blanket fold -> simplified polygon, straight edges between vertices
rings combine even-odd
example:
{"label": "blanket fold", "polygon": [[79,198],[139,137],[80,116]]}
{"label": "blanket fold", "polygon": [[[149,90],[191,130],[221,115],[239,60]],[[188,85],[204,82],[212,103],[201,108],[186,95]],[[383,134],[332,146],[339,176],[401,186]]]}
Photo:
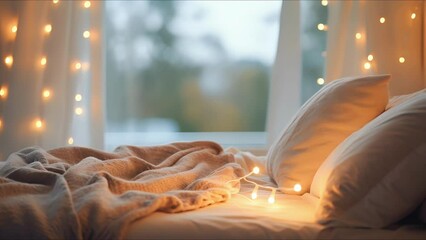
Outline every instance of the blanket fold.
{"label": "blanket fold", "polygon": [[11,155],[7,160],[0,162],[0,239],[122,239],[131,223],[156,211],[173,213],[192,210],[227,200],[239,187],[238,183],[228,181],[244,175],[244,170],[235,162],[233,154],[225,154],[220,146],[213,142],[190,142],[148,147],[124,146],[118,148],[113,152],[107,152],[81,147],[65,147],[48,151],[38,148],[27,148]]}

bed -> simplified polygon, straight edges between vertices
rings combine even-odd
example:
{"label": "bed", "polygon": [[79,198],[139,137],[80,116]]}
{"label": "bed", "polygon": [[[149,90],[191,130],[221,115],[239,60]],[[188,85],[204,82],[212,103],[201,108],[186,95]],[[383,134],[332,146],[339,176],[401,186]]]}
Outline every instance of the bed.
{"label": "bed", "polygon": [[[111,152],[81,147],[66,147],[49,150],[31,147],[16,152],[0,163],[0,239],[426,239],[426,124],[426,90],[389,99],[388,92],[389,75],[374,75],[337,80],[325,86],[305,104],[269,150],[267,156],[258,156],[233,148],[223,149],[218,143],[207,141],[172,143],[159,146],[122,146]],[[257,190],[257,197],[252,196]]]}

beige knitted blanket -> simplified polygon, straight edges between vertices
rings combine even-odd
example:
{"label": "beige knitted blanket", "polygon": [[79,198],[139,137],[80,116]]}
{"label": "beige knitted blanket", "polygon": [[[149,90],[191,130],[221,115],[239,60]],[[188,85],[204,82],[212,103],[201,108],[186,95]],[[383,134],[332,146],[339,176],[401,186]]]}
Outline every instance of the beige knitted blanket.
{"label": "beige knitted blanket", "polygon": [[231,185],[228,181],[243,175],[243,171],[239,165],[235,163],[233,155],[224,153],[218,144],[211,142],[193,142],[191,143],[176,143],[162,146],[146,147],[127,146],[117,148],[113,153],[78,147],[67,147],[47,151],[37,148],[28,148],[13,154],[5,161],[0,161],[0,239],[119,239],[123,237],[129,224],[156,211],[174,213],[196,209],[227,200],[230,196],[231,191],[238,190],[239,185]]}

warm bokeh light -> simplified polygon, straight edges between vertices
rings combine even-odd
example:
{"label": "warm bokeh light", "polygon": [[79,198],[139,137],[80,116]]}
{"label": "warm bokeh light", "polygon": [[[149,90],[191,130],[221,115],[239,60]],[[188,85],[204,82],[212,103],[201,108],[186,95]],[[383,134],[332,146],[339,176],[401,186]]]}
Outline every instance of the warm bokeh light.
{"label": "warm bokeh light", "polygon": [[44,29],[45,33],[50,33],[52,30],[52,25],[50,24],[46,24],[48,25],[45,25]]}
{"label": "warm bokeh light", "polygon": [[85,9],[86,8],[90,8],[91,4],[91,2],[89,1],[85,1],[84,4]]}
{"label": "warm bokeh light", "polygon": [[8,88],[4,86],[0,87],[0,98],[2,99],[6,99],[8,94]]}
{"label": "warm bokeh light", "polygon": [[260,170],[259,167],[254,167],[253,169],[253,173],[258,174],[259,174]]}
{"label": "warm bokeh light", "polygon": [[327,26],[321,23],[317,25],[318,30],[323,31],[327,30]]}
{"label": "warm bokeh light", "polygon": [[67,141],[69,145],[72,145],[74,143],[74,139],[71,137],[67,139],[69,140]]}
{"label": "warm bokeh light", "polygon": [[58,0],[53,0],[53,3],[56,4],[60,1]]}
{"label": "warm bokeh light", "polygon": [[83,37],[87,39],[88,38],[90,37],[90,31],[84,31],[83,33]]}
{"label": "warm bokeh light", "polygon": [[373,61],[374,58],[372,54],[368,55],[367,59],[369,60],[367,61]]}
{"label": "warm bokeh light", "polygon": [[369,69],[371,68],[371,64],[369,62],[365,62],[367,63],[364,63],[364,69],[368,70]]}
{"label": "warm bokeh light", "polygon": [[400,57],[399,60],[400,63],[404,63],[405,62],[405,58],[404,57]]}
{"label": "warm bokeh light", "polygon": [[82,115],[83,113],[83,109],[79,107],[75,108],[75,114],[78,115]]}
{"label": "warm bokeh light", "polygon": [[302,188],[301,184],[298,183],[294,185],[293,189],[295,192],[299,192],[303,189]]}
{"label": "warm bokeh light", "polygon": [[40,61],[40,63],[43,67],[44,66],[47,64],[47,60],[46,57],[42,57]]}
{"label": "warm bokeh light", "polygon": [[13,58],[10,54],[9,56],[6,56],[4,60],[5,63],[7,67],[10,67],[8,68],[12,67],[13,63]]}
{"label": "warm bokeh light", "polygon": [[416,13],[412,13],[411,15],[411,19],[413,19],[413,21],[416,17]]}
{"label": "warm bokeh light", "polygon": [[49,99],[51,95],[51,94],[50,90],[46,89],[44,89],[42,93],[43,98],[45,99]]}
{"label": "warm bokeh light", "polygon": [[76,62],[74,66],[75,69],[77,70],[81,69],[82,66],[80,62]]}
{"label": "warm bokeh light", "polygon": [[253,193],[252,191],[251,197],[253,200],[257,198],[257,192],[259,187],[256,185],[254,188]]}
{"label": "warm bokeh light", "polygon": [[42,120],[38,119],[37,118],[34,122],[35,127],[39,129],[43,127],[43,124]]}
{"label": "warm bokeh light", "polygon": [[326,81],[322,78],[318,78],[317,80],[317,84],[319,85],[323,85],[325,82]]}
{"label": "warm bokeh light", "polygon": [[386,19],[383,17],[382,17],[379,19],[380,23],[385,23]]}
{"label": "warm bokeh light", "polygon": [[16,33],[18,29],[16,25],[15,25],[11,27],[11,32]]}
{"label": "warm bokeh light", "polygon": [[275,203],[275,194],[276,190],[274,190],[276,189],[272,190],[271,194],[268,199],[268,202],[271,204]]}
{"label": "warm bokeh light", "polygon": [[361,39],[362,37],[361,33],[356,33],[356,36],[355,34],[356,39]]}
{"label": "warm bokeh light", "polygon": [[322,0],[321,2],[322,6],[327,6],[328,5],[328,1],[326,0]]}
{"label": "warm bokeh light", "polygon": [[76,94],[75,97],[75,101],[79,102],[80,101],[82,100],[82,95],[80,94]]}

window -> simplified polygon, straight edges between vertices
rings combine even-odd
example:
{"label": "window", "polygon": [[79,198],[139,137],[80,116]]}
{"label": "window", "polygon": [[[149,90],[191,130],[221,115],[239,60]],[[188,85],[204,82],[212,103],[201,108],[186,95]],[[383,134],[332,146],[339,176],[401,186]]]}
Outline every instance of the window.
{"label": "window", "polygon": [[270,73],[273,63],[277,46],[281,1],[153,1],[106,1],[106,19],[105,17],[107,52],[107,128],[105,136],[106,145],[109,149],[120,144],[150,145],[174,141],[186,141],[201,139],[215,140],[225,145],[242,146],[263,146],[266,142],[265,127]]}

